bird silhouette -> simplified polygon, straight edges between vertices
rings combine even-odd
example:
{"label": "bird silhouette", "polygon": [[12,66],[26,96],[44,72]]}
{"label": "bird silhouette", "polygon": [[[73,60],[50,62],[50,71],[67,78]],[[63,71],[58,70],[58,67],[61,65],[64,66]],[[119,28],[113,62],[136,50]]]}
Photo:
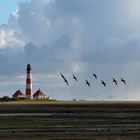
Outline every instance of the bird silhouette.
{"label": "bird silhouette", "polygon": [[106,84],[102,79],[101,81],[101,85],[102,83],[105,88]]}
{"label": "bird silhouette", "polygon": [[89,84],[88,80],[86,80],[86,84],[90,87],[90,82]]}
{"label": "bird silhouette", "polygon": [[112,83],[113,81],[117,86],[117,80],[115,78],[111,78],[113,79]]}
{"label": "bird silhouette", "polygon": [[62,78],[65,79],[64,75],[60,72]]}
{"label": "bird silhouette", "polygon": [[119,79],[121,79],[121,83],[122,81],[126,86],[126,81],[122,78]]}
{"label": "bird silhouette", "polygon": [[64,81],[68,86],[69,84],[66,78],[65,77]]}
{"label": "bird silhouette", "polygon": [[73,75],[73,79],[77,82],[78,81],[74,74]]}
{"label": "bird silhouette", "polygon": [[67,80],[64,75],[60,72],[61,76],[66,84],[69,85]]}
{"label": "bird silhouette", "polygon": [[97,75],[95,74],[93,74],[93,78],[94,76],[96,80],[97,79]]}

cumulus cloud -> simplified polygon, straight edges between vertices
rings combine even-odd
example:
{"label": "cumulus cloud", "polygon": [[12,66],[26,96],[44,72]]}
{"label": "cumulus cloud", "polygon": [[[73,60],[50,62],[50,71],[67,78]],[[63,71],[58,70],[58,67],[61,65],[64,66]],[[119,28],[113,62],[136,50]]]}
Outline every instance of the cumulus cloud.
{"label": "cumulus cloud", "polygon": [[[139,54],[140,48],[140,30],[139,26],[140,24],[139,15],[140,11],[137,6],[139,2],[138,0],[114,0],[116,1],[108,0],[105,1],[101,0],[43,0],[31,0],[29,1],[21,2],[15,12],[12,13],[7,24],[0,26],[0,64],[3,69],[0,71],[0,75],[5,76],[18,74],[23,75],[27,63],[31,63],[33,67],[33,72],[35,80],[34,89],[41,87],[49,93],[55,98],[64,99],[70,99],[74,98],[83,99],[119,99],[132,98],[132,93],[138,97],[140,78],[138,75],[140,58]],[[128,80],[128,86],[124,87],[120,84],[117,88],[112,85],[111,77],[115,77],[119,80],[120,75]],[[63,72],[68,77],[71,86],[65,88],[65,84],[58,73]],[[79,83],[74,83],[74,82],[71,76],[72,73],[76,73],[79,79]],[[93,86],[89,90],[85,85],[85,79],[89,80]],[[107,88],[102,88],[100,84],[101,79],[107,81]],[[92,78],[92,73],[96,72],[99,76],[98,82]],[[23,89],[25,87],[21,85]]]}
{"label": "cumulus cloud", "polygon": [[2,26],[4,27],[1,27],[0,32],[0,48],[2,49],[6,47],[14,48],[19,47],[24,45],[24,42],[20,39],[18,38],[20,37],[16,36],[14,32],[16,32],[14,30],[10,28],[5,26],[6,27]]}

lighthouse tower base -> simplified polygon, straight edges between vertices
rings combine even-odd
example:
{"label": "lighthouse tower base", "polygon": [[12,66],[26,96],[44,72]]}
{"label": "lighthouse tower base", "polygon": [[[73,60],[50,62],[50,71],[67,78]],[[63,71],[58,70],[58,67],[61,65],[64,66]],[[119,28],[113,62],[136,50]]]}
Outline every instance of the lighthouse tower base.
{"label": "lighthouse tower base", "polygon": [[32,96],[28,95],[26,95],[25,98],[28,99],[32,99]]}

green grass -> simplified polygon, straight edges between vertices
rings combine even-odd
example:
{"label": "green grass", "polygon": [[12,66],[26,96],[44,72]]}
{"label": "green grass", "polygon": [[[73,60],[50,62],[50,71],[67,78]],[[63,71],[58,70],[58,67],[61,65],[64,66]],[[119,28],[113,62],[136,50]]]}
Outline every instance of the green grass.
{"label": "green grass", "polygon": [[51,100],[46,99],[32,100],[27,99],[23,100],[9,101],[4,102],[0,102],[0,104],[98,104],[96,105],[101,104],[140,104],[140,101],[67,101]]}

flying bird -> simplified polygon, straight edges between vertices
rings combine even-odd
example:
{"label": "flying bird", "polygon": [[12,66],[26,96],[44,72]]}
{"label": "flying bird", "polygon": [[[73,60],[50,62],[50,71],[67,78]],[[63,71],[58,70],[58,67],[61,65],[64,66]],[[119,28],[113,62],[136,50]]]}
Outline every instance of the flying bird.
{"label": "flying bird", "polygon": [[90,83],[86,80],[86,84],[90,87]]}
{"label": "flying bird", "polygon": [[115,78],[111,78],[113,79],[112,83],[113,81],[117,86],[117,80]]}
{"label": "flying bird", "polygon": [[126,86],[126,81],[122,78],[119,79],[121,79],[121,83],[122,81]]}
{"label": "flying bird", "polygon": [[61,73],[60,72],[61,76],[66,84],[69,85],[67,80],[63,74]]}
{"label": "flying bird", "polygon": [[101,81],[101,85],[102,83],[105,88],[106,84],[102,79]]}
{"label": "flying bird", "polygon": [[62,78],[65,79],[66,79],[62,73],[60,72]]}
{"label": "flying bird", "polygon": [[69,85],[67,79],[65,77],[64,82],[68,85]]}
{"label": "flying bird", "polygon": [[97,79],[97,75],[95,74],[93,74],[93,78],[94,76],[96,80]]}
{"label": "flying bird", "polygon": [[73,73],[73,79],[77,82],[78,81],[75,75]]}

